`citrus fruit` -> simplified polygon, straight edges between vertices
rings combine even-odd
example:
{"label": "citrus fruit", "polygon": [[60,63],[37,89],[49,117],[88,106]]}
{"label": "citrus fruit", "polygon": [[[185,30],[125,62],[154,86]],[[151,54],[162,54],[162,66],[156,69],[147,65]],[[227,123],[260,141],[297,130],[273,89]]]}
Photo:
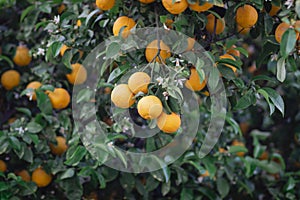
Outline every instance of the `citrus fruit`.
{"label": "citrus fruit", "polygon": [[4,72],[1,77],[1,83],[3,87],[7,90],[11,90],[15,87],[19,85],[20,81],[20,75],[18,71],[14,70],[8,70]]}
{"label": "citrus fruit", "polygon": [[30,89],[29,88],[33,89],[33,91],[27,94],[26,95],[30,98],[35,101],[36,99],[36,95],[34,90],[39,88],[43,85],[41,83],[37,81],[32,81],[34,82],[30,82],[27,86],[26,89]]}
{"label": "citrus fruit", "polygon": [[23,181],[28,182],[32,179],[31,178],[29,172],[27,170],[23,169],[24,170],[18,171],[17,170],[16,175],[21,177]]}
{"label": "citrus fruit", "polygon": [[[245,144],[244,143],[237,140],[235,140],[232,142],[232,146],[241,146],[245,147]],[[245,155],[245,152],[237,152],[236,155],[242,157]]]}
{"label": "citrus fruit", "polygon": [[146,96],[140,99],[137,106],[137,109],[140,116],[145,119],[154,119],[158,117],[162,112],[163,108],[162,103],[159,98],[153,95],[149,95],[151,96]]}
{"label": "citrus fruit", "polygon": [[55,90],[53,92],[51,91],[48,92],[48,95],[50,99],[52,106],[55,109],[63,109],[67,107],[69,105],[70,101],[70,96],[68,92],[68,91],[63,88],[55,88]]}
{"label": "citrus fruit", "polygon": [[187,46],[186,51],[189,51],[193,49],[195,43],[195,39],[194,38],[190,38],[190,36],[187,40],[188,45]]}
{"label": "citrus fruit", "polygon": [[179,115],[178,115],[173,112],[171,114],[167,114],[164,112],[162,112],[160,116],[157,119],[157,125],[160,130],[166,133],[172,133],[176,132],[179,128],[181,124],[181,120]]}
{"label": "citrus fruit", "polygon": [[156,0],[138,0],[142,3],[147,4],[154,2]]}
{"label": "citrus fruit", "polygon": [[228,54],[238,57],[240,57],[240,51],[239,51],[235,48],[238,48],[234,45],[233,45],[225,52]]}
{"label": "citrus fruit", "polygon": [[16,50],[15,55],[13,58],[14,63],[19,66],[22,67],[22,66],[26,66],[30,63],[32,58],[29,52],[29,49],[25,46],[23,45],[19,45]]}
{"label": "citrus fruit", "polygon": [[104,11],[109,10],[114,6],[115,2],[115,0],[96,0],[96,4],[98,8]]}
{"label": "citrus fruit", "polygon": [[[220,55],[220,59],[230,59],[235,61],[236,59],[231,55],[229,54],[225,54],[221,56]],[[233,66],[228,64],[223,64],[226,66],[232,69],[234,73],[235,72],[237,71],[237,68]]]}
{"label": "citrus fruit", "polygon": [[80,27],[82,24],[81,20],[79,19],[78,21],[77,19],[76,26]]}
{"label": "citrus fruit", "polygon": [[255,25],[258,19],[258,14],[256,10],[253,6],[245,4],[245,5],[238,8],[236,12],[236,21],[238,25],[244,28],[250,28]]}
{"label": "citrus fruit", "polygon": [[[159,49],[158,46],[158,42],[159,41],[155,40],[153,41],[147,45],[145,52],[145,55],[148,62],[152,62],[155,59],[155,61],[161,63],[161,59],[163,63],[165,60],[171,56],[170,49],[163,41],[160,41]],[[160,50],[159,54],[160,58],[159,59],[158,55],[157,55],[159,50]],[[155,56],[157,56],[156,59]]]}
{"label": "citrus fruit", "polygon": [[175,22],[171,19],[166,19],[165,24],[167,27],[167,28],[172,29],[173,27],[173,23]]}
{"label": "citrus fruit", "polygon": [[205,172],[199,176],[203,177],[209,177],[210,175],[208,171],[209,170],[205,170]]}
{"label": "citrus fruit", "polygon": [[173,4],[173,0],[162,0],[162,3],[165,8],[169,13],[174,14],[179,14],[183,12],[187,9],[188,5],[187,0],[176,0]]}
{"label": "citrus fruit", "polygon": [[[223,32],[225,28],[225,22],[223,18],[222,20],[217,18],[212,14],[208,14],[210,15],[207,15],[207,19],[206,30],[210,33],[214,33],[214,28],[215,30],[215,34],[217,34],[217,35]],[[216,29],[215,26],[215,20],[216,22]]]}
{"label": "citrus fruit", "polygon": [[64,44],[63,45],[60,50],[60,55],[63,56],[66,50],[71,49],[69,47]]}
{"label": "citrus fruit", "polygon": [[195,68],[191,68],[190,71],[190,75],[189,79],[185,82],[185,86],[192,91],[199,91],[203,89],[206,85],[206,80],[204,80],[201,82],[200,83],[200,78],[196,69]]}
{"label": "citrus fruit", "polygon": [[151,78],[150,77],[147,73],[141,72],[137,72],[133,74],[132,74],[128,80],[128,86],[133,93],[136,94],[139,92],[142,92],[146,94],[148,91],[148,86],[150,82]]}
{"label": "citrus fruit", "polygon": [[69,83],[76,85],[77,85],[81,84],[85,82],[87,78],[87,72],[84,66],[78,63],[76,63],[71,65],[72,67],[72,71],[71,73],[66,75],[67,79],[68,79]]}
{"label": "citrus fruit", "polygon": [[194,11],[201,12],[207,11],[208,10],[213,7],[213,4],[209,3],[207,3],[207,2],[201,5],[199,5],[199,0],[198,0],[193,4],[189,4],[189,8]]}
{"label": "citrus fruit", "polygon": [[123,38],[127,38],[130,33],[130,31],[136,24],[136,23],[133,19],[126,16],[120,16],[114,23],[113,28],[113,32],[114,36],[118,36],[120,31],[123,28],[121,27],[125,27],[122,32],[122,36]]}
{"label": "citrus fruit", "polygon": [[265,151],[260,155],[259,160],[268,160],[269,157],[269,153],[266,151]]}
{"label": "citrus fruit", "polygon": [[65,4],[61,4],[57,9],[59,15],[60,14],[64,11],[65,11],[66,7]]}
{"label": "citrus fruit", "polygon": [[281,41],[281,39],[283,35],[285,32],[286,31],[291,27],[290,25],[284,22],[283,22],[281,23],[277,26],[277,27],[275,31],[275,38],[278,43],[282,42]]}
{"label": "citrus fruit", "polygon": [[0,160],[0,172],[5,172],[7,170],[7,166],[5,162],[2,160]]}
{"label": "citrus fruit", "polygon": [[122,108],[128,108],[134,104],[135,100],[133,99],[134,95],[133,94],[129,88],[127,84],[119,84],[112,90],[111,95],[111,99],[115,106]]}
{"label": "citrus fruit", "polygon": [[57,136],[56,139],[57,144],[50,143],[49,145],[50,147],[51,152],[55,155],[58,155],[59,156],[63,154],[68,148],[67,143],[66,145],[66,140],[65,138],[61,136]]}
{"label": "citrus fruit", "polygon": [[227,151],[223,148],[219,148],[218,152],[219,150],[219,153],[226,153]]}
{"label": "citrus fruit", "polygon": [[269,15],[272,17],[276,15],[281,8],[280,6],[276,6],[272,4],[272,6],[269,12]]}
{"label": "citrus fruit", "polygon": [[37,168],[33,171],[32,176],[32,181],[36,183],[38,187],[45,187],[50,184],[50,183],[52,180],[52,176],[45,171],[40,167],[38,168]]}
{"label": "citrus fruit", "polygon": [[250,126],[248,122],[240,122],[239,125],[240,128],[242,133],[244,134],[242,135],[246,135],[248,133]]}
{"label": "citrus fruit", "polygon": [[249,33],[251,28],[244,28],[238,25],[237,26],[237,30],[239,34],[245,35]]}

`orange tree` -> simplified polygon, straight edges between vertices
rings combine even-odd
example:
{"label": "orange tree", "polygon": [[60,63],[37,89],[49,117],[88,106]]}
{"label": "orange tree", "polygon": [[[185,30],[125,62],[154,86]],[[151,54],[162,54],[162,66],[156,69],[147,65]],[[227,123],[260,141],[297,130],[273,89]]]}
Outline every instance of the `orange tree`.
{"label": "orange tree", "polygon": [[[300,9],[300,1],[260,0],[234,1],[228,0],[123,0],[56,0],[22,1],[0,1],[0,71],[1,75],[0,100],[0,199],[151,199],[289,199],[299,199],[300,135],[299,119]],[[174,90],[180,87],[171,80],[165,86],[159,78],[154,84],[151,75],[140,72],[123,84],[119,84],[118,80],[135,65],[165,63],[174,67],[174,60],[177,67],[182,65],[182,70],[175,69],[182,79],[184,87],[195,92],[199,98],[199,110],[202,114],[197,134],[193,142],[183,155],[172,164],[153,172],[136,174],[117,171],[103,164],[109,151],[102,151],[97,160],[92,156],[80,138],[80,134],[89,134],[90,129],[83,133],[73,122],[71,100],[95,102],[98,108],[97,116],[107,135],[107,144],[114,144],[131,151],[155,150],[167,144],[175,134],[182,134],[179,97]],[[99,44],[113,35],[120,41],[127,38],[136,28],[160,27],[168,31],[173,30],[186,34],[190,39],[175,43],[153,40],[146,50],[138,50],[134,54],[124,53],[102,72],[94,100],[89,89],[84,89],[75,96],[71,93],[73,86],[84,83],[89,75],[87,69],[82,64],[87,55]],[[199,150],[203,143],[211,115],[209,91],[205,84],[213,84],[220,76],[223,81],[228,102],[224,128],[218,142],[206,157],[200,159]],[[192,65],[188,62],[181,62],[178,55],[171,54],[171,50],[178,48],[185,52],[194,52],[195,41],[203,46],[209,58],[215,62],[210,68],[218,68],[219,72],[210,78],[205,77],[200,64]],[[158,135],[145,139],[135,139],[128,134],[128,128],[133,124],[156,126],[162,131]],[[134,122],[122,121],[115,122],[110,109],[111,104],[121,109],[128,109]],[[104,55],[111,58],[118,56],[121,47],[115,42],[105,48]],[[115,156],[123,158],[122,154],[114,152]],[[158,42],[161,50],[157,51]]]}

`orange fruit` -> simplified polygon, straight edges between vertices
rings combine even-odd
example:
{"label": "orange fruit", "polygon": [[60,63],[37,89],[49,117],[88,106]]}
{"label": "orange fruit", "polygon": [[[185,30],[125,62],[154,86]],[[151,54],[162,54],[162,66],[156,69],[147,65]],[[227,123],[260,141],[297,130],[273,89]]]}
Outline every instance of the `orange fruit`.
{"label": "orange fruit", "polygon": [[19,45],[16,50],[15,56],[13,58],[14,63],[19,66],[22,67],[22,66],[26,66],[31,62],[32,58],[29,52],[29,49],[25,46],[23,45]]}
{"label": "orange fruit", "polygon": [[210,175],[208,171],[209,170],[205,170],[205,172],[204,173],[199,176],[201,177],[209,177]]}
{"label": "orange fruit", "polygon": [[112,90],[111,95],[111,99],[115,106],[122,108],[128,108],[134,104],[135,100],[133,99],[134,95],[129,88],[127,84],[122,84],[118,85]]}
{"label": "orange fruit", "polygon": [[179,115],[178,115],[173,112],[171,114],[167,114],[164,112],[162,112],[160,116],[157,119],[157,125],[160,130],[166,133],[172,133],[176,132],[179,128],[181,124],[181,120]]}
{"label": "orange fruit", "polygon": [[[237,140],[235,140],[232,142],[232,146],[241,146],[245,147],[245,144],[244,143]],[[236,155],[242,157],[245,155],[245,152],[237,152]]]}
{"label": "orange fruit", "polygon": [[105,87],[104,90],[104,94],[110,94],[111,92],[111,88],[109,87]]}
{"label": "orange fruit", "polygon": [[266,151],[265,151],[260,155],[259,160],[268,160],[269,157],[269,153]]}
{"label": "orange fruit", "polygon": [[11,124],[17,120],[17,118],[16,117],[12,117],[8,119],[8,123]]}
{"label": "orange fruit", "polygon": [[136,24],[136,23],[133,19],[126,16],[120,16],[114,23],[113,28],[113,32],[114,36],[118,36],[120,31],[123,28],[121,27],[125,27],[122,32],[122,36],[123,38],[127,38],[130,33],[130,31]]}
{"label": "orange fruit", "polygon": [[169,13],[174,14],[179,14],[183,12],[187,9],[188,5],[187,0],[176,0],[173,4],[173,0],[162,0],[162,3],[165,8]]}
{"label": "orange fruit", "polygon": [[132,74],[128,80],[128,86],[131,91],[135,94],[137,94],[139,92],[144,92],[142,93],[147,94],[148,90],[148,86],[150,82],[151,78],[150,77],[147,73],[143,72],[137,72],[133,74]]}
{"label": "orange fruit", "polygon": [[226,153],[227,151],[223,148],[219,148],[219,153]]}
{"label": "orange fruit", "polygon": [[240,128],[242,133],[243,133],[243,135],[247,134],[249,130],[249,126],[250,126],[248,122],[240,122],[239,125]]}
{"label": "orange fruit", "polygon": [[69,47],[64,44],[63,45],[60,50],[60,55],[63,56],[66,50],[71,49]]}
{"label": "orange fruit", "polygon": [[281,8],[280,6],[276,6],[272,4],[271,10],[269,11],[269,15],[272,17],[276,15]]}
{"label": "orange fruit", "polygon": [[189,4],[189,8],[194,11],[201,12],[207,11],[208,10],[213,7],[213,4],[209,3],[207,3],[207,2],[201,5],[199,5],[199,0],[198,0],[193,4]]}
{"label": "orange fruit", "polygon": [[[220,59],[230,59],[235,61],[236,59],[231,55],[229,54],[225,54],[221,56],[220,55]],[[237,71],[237,68],[233,66],[228,64],[223,64],[226,66],[232,69],[234,73],[235,72]]]}
{"label": "orange fruit", "polygon": [[145,4],[149,4],[155,1],[156,0],[139,0],[140,2]]}
{"label": "orange fruit", "polygon": [[238,57],[240,57],[240,51],[236,50],[237,47],[234,45],[233,45],[225,52],[228,54]]}
{"label": "orange fruit", "polygon": [[207,14],[207,19],[206,30],[210,33],[214,33],[215,21],[216,20],[216,25],[215,34],[220,34],[224,31],[225,27],[225,23],[224,19],[221,20],[217,18],[217,20],[216,18],[213,14],[209,14],[208,16]]}
{"label": "orange fruit", "polygon": [[114,6],[115,2],[115,0],[96,0],[96,4],[98,8],[104,11],[109,10]]}
{"label": "orange fruit", "polygon": [[41,83],[37,81],[32,81],[34,82],[30,82],[27,86],[26,89],[30,89],[29,88],[33,89],[33,91],[27,94],[25,94],[29,97],[31,97],[31,99],[35,101],[36,99],[36,94],[34,90],[39,88],[43,85]]}
{"label": "orange fruit", "polygon": [[50,147],[51,152],[55,155],[58,155],[59,156],[63,154],[68,148],[67,143],[66,145],[66,140],[65,138],[61,136],[57,136],[56,139],[57,144],[50,143],[49,145]]}
{"label": "orange fruit", "polygon": [[7,90],[11,90],[15,87],[19,85],[20,81],[20,75],[18,71],[14,70],[8,70],[4,72],[1,77],[1,83],[3,87]]}
{"label": "orange fruit", "polygon": [[158,117],[162,112],[163,108],[162,103],[160,99],[153,95],[149,95],[151,96],[146,96],[140,99],[137,106],[137,109],[140,116],[145,119],[154,119]]}
{"label": "orange fruit", "polygon": [[237,30],[239,34],[245,35],[249,33],[251,28],[244,28],[238,25],[237,26]]}
{"label": "orange fruit", "polygon": [[71,65],[72,67],[72,71],[71,73],[66,75],[67,79],[68,79],[69,83],[76,85],[77,85],[81,84],[85,82],[87,78],[87,72],[84,66],[78,63],[76,63]]}
{"label": "orange fruit", "polygon": [[49,185],[52,180],[52,176],[45,171],[40,167],[36,169],[35,169],[32,174],[32,181],[36,183],[38,187],[45,187]]}
{"label": "orange fruit", "polygon": [[195,39],[190,37],[187,39],[188,46],[187,44],[186,52],[187,51],[189,51],[193,49],[195,43]]}
{"label": "orange fruit", "polygon": [[[160,46],[158,49],[158,42],[157,40],[153,40],[152,42],[147,45],[145,52],[146,60],[149,62],[151,62],[155,59],[155,61],[161,63],[161,60],[165,63],[165,60],[171,56],[170,49],[163,41],[160,41]],[[159,56],[162,58],[160,59],[157,55],[158,51],[159,48],[160,50]],[[158,57],[155,58],[155,55],[156,56]]]}
{"label": "orange fruit", "polygon": [[0,160],[0,172],[5,172],[7,170],[7,166],[5,162],[2,160]]}
{"label": "orange fruit", "polygon": [[24,170],[18,171],[17,170],[16,175],[21,177],[23,181],[28,182],[32,179],[31,178],[29,172],[27,170],[23,169]]}
{"label": "orange fruit", "polygon": [[206,85],[206,80],[203,80],[200,84],[200,78],[196,69],[195,68],[191,68],[190,71],[190,75],[189,79],[185,82],[185,86],[192,91],[199,91],[203,89]]}
{"label": "orange fruit", "polygon": [[77,19],[76,26],[80,27],[82,24],[80,18],[78,21]]}
{"label": "orange fruit", "polygon": [[57,9],[59,15],[60,14],[64,11],[65,11],[66,7],[65,4],[61,4]]}
{"label": "orange fruit", "polygon": [[48,92],[48,95],[50,99],[52,106],[55,109],[63,109],[67,107],[69,105],[70,101],[70,96],[68,92],[68,91],[63,88],[55,88],[55,90],[53,92],[51,91]]}
{"label": "orange fruit", "polygon": [[256,23],[258,19],[258,14],[256,10],[253,6],[245,4],[237,9],[236,14],[236,23],[240,26],[244,28],[249,28],[253,27]]}
{"label": "orange fruit", "polygon": [[165,25],[170,29],[174,28],[173,27],[173,23],[175,22],[171,19],[167,19],[165,22]]}
{"label": "orange fruit", "polygon": [[[291,25],[288,24],[284,22],[283,22],[281,23],[277,26],[277,27],[275,31],[275,38],[278,43],[280,43],[283,35],[285,32],[286,31],[290,28],[291,28]],[[297,38],[299,35],[299,33],[297,33]]]}

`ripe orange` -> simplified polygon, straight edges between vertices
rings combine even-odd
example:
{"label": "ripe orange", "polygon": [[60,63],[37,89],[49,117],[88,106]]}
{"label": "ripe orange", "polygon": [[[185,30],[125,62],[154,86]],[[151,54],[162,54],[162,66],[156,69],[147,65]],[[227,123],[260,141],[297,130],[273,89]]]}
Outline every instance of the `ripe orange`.
{"label": "ripe orange", "polygon": [[191,67],[190,72],[191,73],[189,79],[185,82],[185,86],[192,91],[199,91],[203,89],[206,85],[206,80],[203,80],[200,84],[200,78],[196,69]]}
{"label": "ripe orange", "polygon": [[210,175],[208,171],[209,170],[205,170],[205,172],[204,173],[199,176],[201,177],[209,177]]}
{"label": "ripe orange", "polygon": [[71,49],[69,47],[64,44],[63,45],[60,50],[60,55],[63,56],[66,50]]}
{"label": "ripe orange", "polygon": [[188,45],[186,49],[186,51],[189,51],[193,49],[195,43],[195,39],[190,37],[187,39],[187,41]]}
{"label": "ripe orange", "polygon": [[59,15],[60,14],[64,11],[65,11],[66,7],[65,4],[61,4],[57,9]]}
{"label": "ripe orange", "polygon": [[7,170],[7,166],[5,162],[2,160],[0,160],[0,172],[5,172]]}
{"label": "ripe orange", "polygon": [[31,178],[29,172],[27,170],[23,169],[24,170],[18,171],[17,170],[16,175],[21,177],[23,181],[28,182],[32,179]]}
{"label": "ripe orange", "polygon": [[155,1],[156,0],[139,0],[140,2],[145,4],[149,4]]}
{"label": "ripe orange", "polygon": [[173,27],[173,23],[175,22],[171,19],[167,19],[165,22],[165,26],[166,24],[167,28],[172,29]]}
{"label": "ripe orange", "polygon": [[136,23],[133,19],[126,16],[120,16],[114,23],[113,28],[113,32],[114,36],[118,36],[120,31],[123,28],[121,27],[125,27],[122,32],[122,36],[123,38],[127,38],[130,33],[130,31],[136,24]]}
{"label": "ripe orange", "polygon": [[36,183],[38,187],[45,187],[49,185],[52,180],[52,176],[45,171],[40,167],[38,168],[37,168],[33,171],[32,176],[32,181]]}
{"label": "ripe orange", "polygon": [[[230,59],[235,61],[236,60],[232,55],[228,54],[223,54],[225,55],[220,56],[220,59]],[[237,68],[233,66],[228,64],[223,64],[226,66],[232,69],[234,73],[237,71]]]}
{"label": "ripe orange", "polygon": [[[155,40],[148,44],[147,48],[146,46],[145,55],[148,62],[151,62],[155,59],[155,61],[161,63],[161,60],[165,63],[165,60],[171,56],[170,49],[163,41],[160,41],[160,46],[158,49],[158,42],[159,41]],[[158,53],[159,48],[160,50],[159,56],[162,58],[160,59],[157,55]],[[156,59],[155,56],[157,56]]]}
{"label": "ripe orange", "polygon": [[240,128],[242,133],[244,134],[242,135],[246,135],[248,133],[250,126],[248,122],[240,122],[239,125]]}
{"label": "ripe orange", "polygon": [[237,26],[237,30],[239,34],[245,35],[249,33],[251,28],[244,28],[238,25]]}
{"label": "ripe orange", "polygon": [[87,72],[84,66],[78,63],[76,63],[71,65],[72,67],[72,71],[71,73],[66,75],[67,79],[68,79],[69,83],[76,85],[77,85],[81,84],[85,82],[87,78]]}
{"label": "ripe orange", "polygon": [[63,109],[67,107],[69,105],[70,101],[70,96],[68,92],[68,91],[63,88],[55,88],[55,90],[53,92],[51,91],[48,92],[48,95],[50,99],[52,106],[55,109]]}
{"label": "ripe orange", "polygon": [[76,26],[80,27],[82,24],[80,18],[78,21],[77,19]]}
{"label": "ripe orange", "polygon": [[63,154],[68,148],[67,143],[66,145],[66,140],[65,138],[61,136],[57,136],[56,139],[57,144],[50,143],[49,145],[52,153],[55,155],[58,155],[59,156]]}
{"label": "ripe orange", "polygon": [[138,112],[141,117],[145,119],[154,119],[158,117],[162,112],[163,108],[162,103],[160,99],[153,95],[149,95],[151,96],[146,96],[139,100],[137,107]]}
{"label": "ripe orange", "polygon": [[281,41],[282,36],[285,32],[286,31],[291,27],[290,25],[284,22],[280,23],[277,27],[275,31],[275,38],[278,43],[282,42]]}
{"label": "ripe orange", "polygon": [[8,70],[4,72],[1,77],[1,83],[3,87],[7,90],[11,90],[15,87],[19,85],[20,81],[20,75],[18,71],[14,70]]}
{"label": "ripe orange", "polygon": [[179,14],[183,12],[187,9],[188,5],[187,0],[178,0],[173,3],[173,0],[162,0],[162,3],[165,8],[169,13],[174,14]]}
{"label": "ripe orange", "polygon": [[223,148],[219,148],[218,152],[219,150],[219,153],[226,153],[227,151]]}
{"label": "ripe orange", "polygon": [[272,17],[276,15],[281,8],[280,6],[276,6],[272,4],[271,10],[269,11],[269,15]]}
{"label": "ripe orange", "polygon": [[240,57],[240,51],[236,50],[237,47],[234,45],[233,45],[225,52],[228,54],[238,57]]}
{"label": "ripe orange", "polygon": [[[245,147],[245,144],[244,143],[237,140],[235,140],[232,142],[232,146],[241,146]],[[236,155],[242,157],[245,155],[245,152],[237,152]]]}
{"label": "ripe orange", "polygon": [[14,63],[19,66],[22,67],[22,66],[26,66],[31,62],[32,58],[29,52],[29,49],[24,45],[19,45],[16,50],[15,56],[13,58]]}
{"label": "ripe orange", "polygon": [[30,89],[29,88],[33,89],[33,91],[27,94],[26,95],[30,98],[31,96],[31,99],[35,101],[36,99],[36,94],[34,90],[39,88],[43,85],[41,83],[37,81],[32,81],[34,82],[30,82],[27,86],[26,89]]}
{"label": "ripe orange", "polygon": [[215,34],[220,34],[224,31],[225,27],[225,23],[224,19],[221,20],[217,18],[217,20],[216,18],[213,14],[209,14],[208,16],[207,14],[207,19],[206,30],[210,33],[214,33],[215,21],[216,20],[216,25]]}
{"label": "ripe orange", "polygon": [[110,94],[111,92],[111,88],[109,87],[105,87],[104,90],[104,94]]}
{"label": "ripe orange", "polygon": [[111,93],[111,100],[115,105],[116,106],[122,108],[128,108],[134,104],[135,100],[133,99],[134,95],[129,88],[127,84],[120,84],[115,87]]}
{"label": "ripe orange", "polygon": [[176,132],[179,128],[181,124],[181,120],[179,115],[175,114],[174,112],[170,114],[166,114],[165,112],[162,112],[160,116],[157,119],[157,125],[159,129],[166,133],[172,133]]}
{"label": "ripe orange", "polygon": [[198,0],[193,4],[189,4],[189,8],[194,11],[201,12],[207,11],[208,10],[213,7],[213,4],[209,3],[207,3],[207,2],[201,5],[199,5],[199,0]]}
{"label": "ripe orange", "polygon": [[269,153],[266,151],[265,151],[260,155],[259,160],[268,160],[269,157]]}
{"label": "ripe orange", "polygon": [[114,6],[115,2],[115,0],[96,0],[96,4],[98,8],[104,11],[109,10]]}
{"label": "ripe orange", "polygon": [[139,92],[144,92],[142,93],[147,94],[148,90],[148,86],[150,82],[151,78],[150,77],[147,73],[141,72],[137,72],[133,74],[132,74],[129,79],[128,82],[128,86],[131,91],[135,94],[137,94]]}
{"label": "ripe orange", "polygon": [[258,14],[256,10],[253,6],[249,5],[245,5],[240,7],[239,7],[236,12],[236,21],[238,25],[244,28],[250,28],[255,25],[258,19]]}

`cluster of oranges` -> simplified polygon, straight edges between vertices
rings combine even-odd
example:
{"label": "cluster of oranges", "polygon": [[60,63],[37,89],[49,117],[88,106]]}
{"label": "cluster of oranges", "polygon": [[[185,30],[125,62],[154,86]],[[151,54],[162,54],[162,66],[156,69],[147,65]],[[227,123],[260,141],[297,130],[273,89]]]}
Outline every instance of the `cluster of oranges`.
{"label": "cluster of oranges", "polygon": [[140,93],[147,94],[138,101],[137,106],[137,110],[140,116],[145,119],[148,120],[156,119],[158,128],[166,133],[172,133],[176,132],[179,128],[181,124],[181,119],[179,115],[173,112],[169,114],[163,111],[163,105],[161,100],[157,96],[153,95],[148,95],[148,85],[150,84],[151,80],[150,76],[144,72],[136,72],[130,76],[128,80],[128,84],[119,84],[112,90],[111,95],[111,99],[115,106],[122,108],[128,108],[132,106],[136,101],[134,96]]}

